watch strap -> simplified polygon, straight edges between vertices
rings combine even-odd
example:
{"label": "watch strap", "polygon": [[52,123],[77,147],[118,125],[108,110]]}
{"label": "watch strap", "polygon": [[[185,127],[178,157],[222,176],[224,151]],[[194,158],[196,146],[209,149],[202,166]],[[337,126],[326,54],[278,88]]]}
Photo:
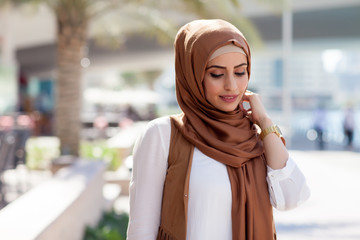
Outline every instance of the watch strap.
{"label": "watch strap", "polygon": [[284,145],[286,145],[284,137],[283,138],[282,133],[280,129],[277,125],[273,125],[271,126],[266,128],[261,131],[260,136],[261,140],[263,140],[267,135],[271,133],[275,133],[282,141]]}

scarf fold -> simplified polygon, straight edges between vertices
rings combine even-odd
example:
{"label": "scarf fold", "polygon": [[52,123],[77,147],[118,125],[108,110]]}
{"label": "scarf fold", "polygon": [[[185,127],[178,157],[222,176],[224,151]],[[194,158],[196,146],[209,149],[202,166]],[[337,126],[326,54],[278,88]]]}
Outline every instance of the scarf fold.
{"label": "scarf fold", "polygon": [[261,240],[274,239],[275,233],[273,223],[272,208],[270,203],[266,180],[266,164],[262,142],[258,136],[256,128],[250,120],[244,116],[240,108],[230,112],[223,112],[217,109],[206,100],[202,82],[204,77],[206,65],[211,54],[219,48],[228,44],[233,44],[243,49],[246,54],[248,63],[247,72],[250,77],[251,56],[249,45],[240,31],[234,25],[222,20],[196,20],[187,24],[180,29],[175,40],[175,61],[177,101],[183,112],[182,117],[176,119],[175,125],[186,140],[195,146],[206,155],[226,165],[231,185],[232,197],[232,226],[233,240]]}

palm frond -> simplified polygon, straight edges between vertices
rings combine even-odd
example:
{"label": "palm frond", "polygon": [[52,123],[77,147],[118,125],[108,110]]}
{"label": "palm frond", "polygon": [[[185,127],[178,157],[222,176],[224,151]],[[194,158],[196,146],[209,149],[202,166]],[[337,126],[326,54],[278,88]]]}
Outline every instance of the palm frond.
{"label": "palm frond", "polygon": [[256,2],[260,4],[265,6],[269,6],[271,9],[276,10],[281,10],[289,4],[289,0],[256,0]]}
{"label": "palm frond", "polygon": [[237,1],[232,0],[228,1],[218,0],[207,0],[201,15],[202,18],[211,19],[217,18],[226,20],[230,22],[236,26],[244,35],[253,48],[258,48],[262,46],[262,42],[260,34],[256,28],[251,22],[251,21],[246,18],[242,15],[242,5]]}
{"label": "palm frond", "polygon": [[3,5],[4,6],[8,4],[11,4],[12,6],[16,7],[26,4],[24,5],[28,4],[37,5],[48,1],[46,0],[0,0],[0,9]]}
{"label": "palm frond", "polygon": [[172,15],[163,14],[159,8],[155,8],[150,4],[144,5],[140,5],[132,3],[128,3],[120,9],[114,9],[92,23],[93,34],[96,36],[97,41],[103,44],[106,43],[113,47],[117,47],[121,45],[127,35],[140,34],[157,39],[158,42],[162,44],[168,44],[173,41],[179,25],[171,19]]}

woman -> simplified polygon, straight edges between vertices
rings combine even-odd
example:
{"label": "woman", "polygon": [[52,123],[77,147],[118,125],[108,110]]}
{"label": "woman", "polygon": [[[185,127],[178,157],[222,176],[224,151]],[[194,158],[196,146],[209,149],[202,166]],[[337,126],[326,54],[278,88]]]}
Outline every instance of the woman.
{"label": "woman", "polygon": [[[251,56],[248,44],[241,32],[228,22],[221,20],[195,20],[180,28],[175,40],[175,63],[177,100],[183,113],[177,116],[163,117],[152,121],[137,142],[133,153],[134,164],[132,180],[130,186],[130,219],[128,231],[128,239],[164,239],[211,240],[252,239],[263,240],[276,239],[272,213],[272,206],[282,210],[294,208],[309,197],[309,191],[303,175],[290,157],[283,143],[281,134],[266,112],[258,95],[247,91],[250,74]],[[249,102],[251,109],[244,109],[243,102]],[[260,137],[256,125],[262,129]]]}

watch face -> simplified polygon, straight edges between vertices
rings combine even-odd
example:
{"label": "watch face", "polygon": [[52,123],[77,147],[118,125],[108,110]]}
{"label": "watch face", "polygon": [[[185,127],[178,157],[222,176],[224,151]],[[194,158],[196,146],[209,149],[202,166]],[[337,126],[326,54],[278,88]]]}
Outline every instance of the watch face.
{"label": "watch face", "polygon": [[281,136],[282,134],[282,133],[279,127],[277,126],[276,125],[276,129]]}

